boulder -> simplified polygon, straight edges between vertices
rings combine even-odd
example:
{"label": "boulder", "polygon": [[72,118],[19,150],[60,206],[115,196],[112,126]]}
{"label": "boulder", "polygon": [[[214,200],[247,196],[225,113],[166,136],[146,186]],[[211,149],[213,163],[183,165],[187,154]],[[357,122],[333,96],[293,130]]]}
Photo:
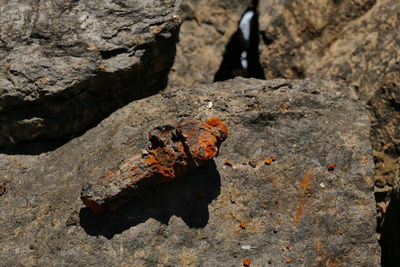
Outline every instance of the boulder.
{"label": "boulder", "polygon": [[[290,263],[296,266],[377,266],[379,262],[379,248],[375,235],[374,168],[370,138],[370,122],[365,108],[360,104],[354,91],[337,83],[320,80],[262,80],[236,78],[230,81],[175,90],[133,102],[112,114],[97,126],[53,151],[36,156],[0,154],[0,184],[5,184],[5,190],[0,197],[0,244],[0,266],[240,266],[247,257],[253,266],[281,266]],[[221,147],[217,158],[173,181],[155,186],[145,193],[129,200],[128,204],[112,212],[96,216],[86,209],[80,199],[82,185],[96,181],[100,176],[132,155],[140,153],[147,143],[147,132],[157,126],[176,123],[185,118],[205,119],[218,116],[229,128],[228,137]]]}
{"label": "boulder", "polygon": [[0,147],[24,141],[60,138],[78,134],[94,126],[112,112],[133,100],[154,94],[166,86],[168,73],[173,63],[178,32],[180,24],[179,12],[181,0],[158,1],[154,0],[111,1],[111,0],[91,1],[8,1],[0,0]]}
{"label": "boulder", "polygon": [[355,89],[362,102],[368,106],[370,117],[372,121],[372,129],[371,134],[376,164],[377,186],[383,187],[387,184],[391,185],[398,165],[398,159],[400,155],[400,130],[398,126],[400,122],[399,110],[400,100],[400,38],[398,33],[400,25],[400,2],[396,0],[362,0],[352,1],[310,0],[272,1],[266,0],[261,2],[260,9],[260,28],[262,41],[260,46],[261,62],[264,68],[267,78],[302,78],[306,77],[321,78],[340,81]]}
{"label": "boulder", "polygon": [[252,0],[237,1],[225,0],[186,0],[182,6],[182,16],[183,22],[180,31],[176,57],[174,64],[169,75],[169,88],[189,86],[198,83],[211,83],[221,64],[226,46],[237,29],[241,17],[243,13],[251,4]]}

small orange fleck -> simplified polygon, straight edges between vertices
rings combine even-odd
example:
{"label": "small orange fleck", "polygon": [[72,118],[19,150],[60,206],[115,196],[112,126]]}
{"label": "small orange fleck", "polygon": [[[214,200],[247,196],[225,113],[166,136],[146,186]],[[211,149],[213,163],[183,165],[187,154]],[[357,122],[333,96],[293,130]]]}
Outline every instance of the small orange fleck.
{"label": "small orange fleck", "polygon": [[261,204],[264,209],[267,209],[268,207],[268,206],[265,201],[261,200]]}
{"label": "small orange fleck", "polygon": [[343,235],[345,233],[341,231],[340,230],[339,235]]}
{"label": "small orange fleck", "polygon": [[247,267],[250,266],[251,260],[249,258],[245,258],[244,260],[243,258],[243,265]]}
{"label": "small orange fleck", "polygon": [[272,164],[272,160],[270,159],[265,159],[264,162],[267,166],[268,165]]}
{"label": "small orange fleck", "polygon": [[239,227],[242,229],[246,229],[246,224],[242,223],[240,223]]}
{"label": "small orange fleck", "polygon": [[227,167],[228,166],[232,167],[233,165],[231,161],[225,160],[224,163]]}
{"label": "small orange fleck", "polygon": [[291,246],[289,245],[285,247],[289,250],[290,248],[291,250]]}
{"label": "small orange fleck", "polygon": [[277,160],[277,158],[275,157],[271,157],[271,159],[273,162]]}
{"label": "small orange fleck", "polygon": [[292,258],[286,258],[285,262],[287,263],[291,263],[293,261]]}
{"label": "small orange fleck", "polygon": [[329,164],[327,167],[328,171],[333,171],[335,168],[336,167],[335,164]]}

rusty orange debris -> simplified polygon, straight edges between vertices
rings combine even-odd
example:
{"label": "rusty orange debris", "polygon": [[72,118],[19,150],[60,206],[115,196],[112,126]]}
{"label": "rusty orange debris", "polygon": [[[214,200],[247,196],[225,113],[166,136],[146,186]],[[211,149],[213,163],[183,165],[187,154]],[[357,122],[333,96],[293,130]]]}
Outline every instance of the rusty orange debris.
{"label": "rusty orange debris", "polygon": [[266,165],[271,165],[272,164],[272,160],[270,159],[265,159],[264,162]]}
{"label": "rusty orange debris", "polygon": [[335,164],[329,164],[327,167],[328,171],[333,171],[335,168],[336,167]]}
{"label": "rusty orange debris", "polygon": [[242,229],[246,229],[246,224],[242,223],[240,223],[239,227]]}
{"label": "rusty orange debris", "polygon": [[190,119],[184,120],[173,126],[171,125],[159,126],[150,131],[148,137],[150,143],[145,152],[141,154],[134,155],[122,161],[119,165],[105,173],[94,183],[87,184],[82,188],[81,195],[82,202],[95,214],[99,214],[104,210],[114,210],[126,202],[129,197],[140,194],[150,186],[170,181],[180,176],[189,170],[204,164],[218,155],[220,144],[227,139],[228,131],[228,127],[217,118],[210,118],[204,122],[197,119]]}
{"label": "rusty orange debris", "polygon": [[250,266],[251,262],[252,261],[248,258],[244,258],[246,259],[243,259],[243,266],[247,266],[246,267]]}

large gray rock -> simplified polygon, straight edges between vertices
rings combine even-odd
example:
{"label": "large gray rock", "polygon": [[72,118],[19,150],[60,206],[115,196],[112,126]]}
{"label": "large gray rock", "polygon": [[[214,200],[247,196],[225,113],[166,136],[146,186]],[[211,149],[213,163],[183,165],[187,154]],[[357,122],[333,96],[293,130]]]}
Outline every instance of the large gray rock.
{"label": "large gray rock", "polygon": [[[240,266],[244,257],[250,258],[253,266],[267,266],[269,261],[274,266],[286,266],[288,261],[297,266],[377,266],[379,262],[379,248],[375,235],[375,204],[373,196],[374,170],[371,145],[369,140],[370,126],[367,112],[358,102],[353,90],[328,81],[273,80],[269,81],[235,79],[227,82],[182,89],[136,101],[117,111],[88,132],[50,153],[33,156],[14,156],[0,155],[0,183],[5,182],[7,191],[0,198],[0,250],[1,266],[131,266]],[[180,179],[157,186],[114,213],[95,217],[86,210],[79,197],[82,185],[92,181],[130,155],[140,152],[147,143],[147,132],[155,126],[176,122],[183,118],[204,118],[216,115],[229,126],[229,138],[222,144],[219,157],[208,165],[194,170]],[[263,160],[273,156],[278,159],[266,166]],[[334,171],[327,171],[327,164],[336,164]],[[245,223],[245,230],[238,226]]]}
{"label": "large gray rock", "polygon": [[400,34],[400,0],[368,0],[346,1],[316,0],[261,0],[260,13],[260,27],[263,41],[260,45],[261,60],[267,78],[321,78],[340,81],[355,89],[362,102],[367,105],[372,123],[372,130],[371,134],[376,164],[377,186],[392,185],[399,164],[400,154],[400,108]]}
{"label": "large gray rock", "polygon": [[0,146],[33,139],[42,139],[63,137],[81,132],[89,127],[93,126],[116,109],[133,100],[154,94],[165,87],[169,70],[173,63],[180,20],[178,16],[181,0],[147,0],[113,1],[109,0],[67,1],[14,1],[0,0]]}

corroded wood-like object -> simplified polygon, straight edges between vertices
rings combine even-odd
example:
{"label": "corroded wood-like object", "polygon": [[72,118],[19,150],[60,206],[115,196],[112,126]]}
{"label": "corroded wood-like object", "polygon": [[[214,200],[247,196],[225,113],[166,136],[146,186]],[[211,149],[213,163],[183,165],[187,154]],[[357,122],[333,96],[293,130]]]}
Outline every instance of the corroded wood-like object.
{"label": "corroded wood-like object", "polygon": [[217,118],[210,118],[204,122],[196,119],[184,120],[174,126],[168,125],[157,127],[149,132],[149,145],[144,153],[132,156],[127,159],[122,161],[119,165],[102,175],[97,182],[85,185],[82,190],[81,197],[83,203],[95,213],[98,214],[107,209],[114,210],[126,202],[129,196],[141,194],[147,187],[157,184],[169,181],[183,174],[187,171],[203,164],[207,162],[218,155],[219,148],[222,142],[227,138],[228,132],[228,128]]}

